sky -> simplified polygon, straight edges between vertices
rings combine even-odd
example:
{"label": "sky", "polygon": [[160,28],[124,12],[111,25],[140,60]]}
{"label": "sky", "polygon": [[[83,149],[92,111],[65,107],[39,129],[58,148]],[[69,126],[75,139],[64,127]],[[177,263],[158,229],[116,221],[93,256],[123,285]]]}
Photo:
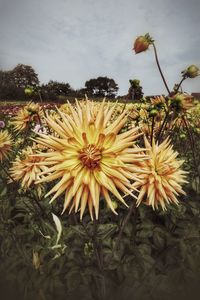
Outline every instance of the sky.
{"label": "sky", "polygon": [[[200,0],[195,0],[0,0],[0,69],[11,70],[19,63],[31,65],[39,76],[40,83],[47,83],[50,79],[68,83],[75,89],[82,88],[87,80],[101,76],[106,76],[115,80],[119,87],[119,95],[127,94],[129,86],[129,79],[139,79],[145,95],[167,94],[157,68],[152,47],[145,52],[136,55],[132,49],[135,38],[148,32],[155,41],[162,69],[170,88],[181,79],[181,71],[187,68],[190,64],[195,64],[200,67]],[[189,92],[200,92],[200,77],[193,79],[189,79],[183,83],[183,90]]]}

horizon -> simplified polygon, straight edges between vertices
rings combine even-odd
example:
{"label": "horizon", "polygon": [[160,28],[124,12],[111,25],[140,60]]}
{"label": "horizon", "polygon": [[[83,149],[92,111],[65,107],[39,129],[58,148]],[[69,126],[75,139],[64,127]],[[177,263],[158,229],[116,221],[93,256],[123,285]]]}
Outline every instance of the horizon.
{"label": "horizon", "polygon": [[[163,2],[156,0],[151,1],[145,0],[142,3],[138,0],[133,1],[129,0],[105,1],[86,0],[84,4],[80,0],[70,1],[57,0],[56,4],[53,0],[33,1],[20,0],[16,3],[11,0],[0,0],[0,26],[5,29],[0,31],[1,46],[0,51],[0,68],[4,70],[11,70],[19,63],[32,66],[38,75],[41,85],[51,80],[68,83],[74,90],[82,88],[87,80],[101,76],[114,79],[119,87],[119,95],[127,94],[129,86],[129,79],[139,79],[145,95],[167,94],[156,65],[152,48],[143,53],[135,55],[132,49],[135,38],[148,32],[155,40],[161,67],[171,89],[175,83],[179,82],[181,78],[181,71],[193,63],[199,66],[200,58],[199,47],[200,37],[198,31],[200,23],[199,15],[200,1],[193,0],[189,3],[185,0],[177,0],[175,3],[171,0]],[[188,80],[183,83],[183,90],[189,92],[198,92],[200,84],[199,77],[192,80]]]}

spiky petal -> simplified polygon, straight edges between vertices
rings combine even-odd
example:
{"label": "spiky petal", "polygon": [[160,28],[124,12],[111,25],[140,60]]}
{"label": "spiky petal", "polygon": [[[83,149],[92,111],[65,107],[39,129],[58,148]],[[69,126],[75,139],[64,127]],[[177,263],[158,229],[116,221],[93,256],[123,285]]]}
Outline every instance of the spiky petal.
{"label": "spiky petal", "polygon": [[146,173],[137,174],[141,180],[141,182],[136,182],[132,185],[136,188],[141,190],[140,191],[137,201],[138,206],[143,200],[147,205],[151,205],[154,209],[159,207],[159,204],[163,210],[166,210],[166,204],[173,203],[178,204],[178,200],[177,196],[181,194],[185,194],[181,186],[183,183],[187,182],[185,179],[185,174],[187,173],[180,168],[184,161],[177,159],[178,153],[174,151],[170,143],[169,139],[167,139],[160,144],[160,145],[153,140],[152,147],[150,144],[145,137],[145,146],[150,150],[146,151],[150,158],[147,160],[138,163],[138,167],[140,164],[141,170],[146,170]]}
{"label": "spiky petal", "polygon": [[8,154],[11,149],[12,141],[11,137],[7,130],[2,130],[4,131],[0,131],[0,162],[5,158],[6,158]]}
{"label": "spiky petal", "polygon": [[126,121],[126,112],[122,113],[119,117],[112,122],[110,120],[112,116],[113,108],[103,101],[97,110],[95,104],[88,100],[83,103],[77,103],[74,108],[69,104],[70,115],[65,114],[58,109],[59,118],[55,120],[49,116],[45,119],[55,134],[51,135],[40,134],[36,141],[50,150],[46,152],[38,154],[39,157],[43,157],[44,161],[40,164],[48,167],[48,171],[40,173],[47,176],[37,181],[40,182],[58,180],[55,186],[50,190],[46,196],[53,195],[51,202],[64,193],[64,206],[63,211],[69,208],[70,213],[74,209],[76,213],[79,209],[81,219],[86,207],[88,206],[91,218],[98,218],[100,195],[104,197],[108,206],[115,214],[111,199],[111,193],[123,203],[126,204],[120,192],[125,193],[130,190],[133,191],[131,184],[137,179],[129,170],[130,166],[134,165],[135,161],[140,161],[147,157],[145,154],[141,154],[141,149],[135,146],[134,142],[137,137],[141,135],[136,128],[124,133],[119,134]]}
{"label": "spiky petal", "polygon": [[35,151],[32,147],[28,147],[22,151],[21,155],[18,155],[12,165],[12,166],[9,171],[12,178],[16,181],[20,181],[22,188],[26,189],[30,187],[37,179],[39,179],[38,175],[41,171],[45,171],[47,169],[43,166],[38,165],[38,162],[40,162],[44,159],[42,157],[38,157],[34,156],[35,152]]}

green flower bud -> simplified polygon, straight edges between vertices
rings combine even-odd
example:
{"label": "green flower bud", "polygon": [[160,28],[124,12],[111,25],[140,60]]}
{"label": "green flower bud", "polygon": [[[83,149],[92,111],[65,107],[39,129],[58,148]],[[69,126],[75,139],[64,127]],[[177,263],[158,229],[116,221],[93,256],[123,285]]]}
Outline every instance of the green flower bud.
{"label": "green flower bud", "polygon": [[153,117],[157,116],[158,112],[158,110],[156,109],[151,109],[149,113],[150,118],[151,117]]}
{"label": "green flower bud", "polygon": [[197,77],[199,74],[199,68],[195,65],[190,65],[186,70],[182,71],[182,73],[184,77],[193,78]]}
{"label": "green flower bud", "polygon": [[179,94],[179,93],[175,95],[170,99],[171,105],[171,107],[175,108],[177,110],[182,110],[186,111],[187,110],[193,106],[193,97],[191,95],[185,94]]}
{"label": "green flower bud", "polygon": [[182,133],[181,135],[180,133],[180,138],[183,139],[187,138],[186,137],[186,134]]}
{"label": "green flower bud", "polygon": [[28,96],[31,96],[32,95],[34,91],[32,87],[28,87],[24,89],[24,93]]}

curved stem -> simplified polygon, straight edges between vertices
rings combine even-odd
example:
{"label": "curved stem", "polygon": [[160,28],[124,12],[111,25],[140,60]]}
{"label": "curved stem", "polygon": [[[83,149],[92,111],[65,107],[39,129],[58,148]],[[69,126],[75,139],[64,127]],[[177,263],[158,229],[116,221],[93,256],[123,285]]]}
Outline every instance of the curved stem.
{"label": "curved stem", "polygon": [[112,253],[114,256],[115,251],[118,250],[118,247],[120,243],[124,229],[128,222],[130,218],[136,207],[136,201],[131,200],[133,201],[132,202],[127,213],[122,222],[122,224],[117,238],[116,243],[113,249],[113,253]]}
{"label": "curved stem", "polygon": [[6,169],[6,168],[3,167],[5,166],[1,165],[2,170],[4,171],[6,175],[10,178],[11,181],[15,183],[16,182]]}
{"label": "curved stem", "polygon": [[178,92],[180,87],[182,83],[186,78],[187,77],[183,77],[175,90],[175,94],[176,93]]}
{"label": "curved stem", "polygon": [[159,141],[162,136],[162,132],[164,131],[167,121],[169,114],[169,109],[166,113],[165,117],[160,128],[157,136],[157,140]]}
{"label": "curved stem", "polygon": [[168,86],[162,71],[160,65],[158,58],[157,51],[154,43],[152,43],[154,50],[155,57],[158,68],[163,81],[169,95],[171,94],[171,93]]}

